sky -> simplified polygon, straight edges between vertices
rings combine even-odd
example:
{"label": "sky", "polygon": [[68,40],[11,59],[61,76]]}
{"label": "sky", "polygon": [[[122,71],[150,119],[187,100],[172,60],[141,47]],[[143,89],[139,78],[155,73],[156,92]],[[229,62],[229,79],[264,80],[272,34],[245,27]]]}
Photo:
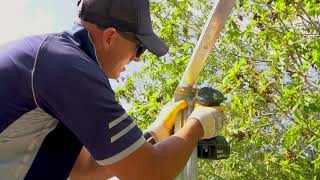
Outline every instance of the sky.
{"label": "sky", "polygon": [[12,40],[19,38],[26,35],[60,31],[68,28],[72,25],[76,18],[77,14],[76,9],[77,11],[76,4],[77,0],[9,0],[2,3],[2,7],[0,12],[0,16],[2,20],[0,39],[0,44]]}

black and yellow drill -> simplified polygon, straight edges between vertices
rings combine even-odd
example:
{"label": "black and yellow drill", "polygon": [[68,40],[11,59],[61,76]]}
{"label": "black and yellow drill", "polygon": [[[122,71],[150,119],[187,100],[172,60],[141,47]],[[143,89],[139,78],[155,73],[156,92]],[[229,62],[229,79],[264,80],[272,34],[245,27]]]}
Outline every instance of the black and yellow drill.
{"label": "black and yellow drill", "polygon": [[[228,142],[224,136],[220,135],[210,139],[199,140],[197,147],[197,153],[199,158],[215,160],[226,159],[230,156],[230,146]],[[204,106],[218,106],[226,99],[223,94],[219,91],[215,89],[209,87],[205,87],[198,90],[196,97],[196,103],[197,103]]]}

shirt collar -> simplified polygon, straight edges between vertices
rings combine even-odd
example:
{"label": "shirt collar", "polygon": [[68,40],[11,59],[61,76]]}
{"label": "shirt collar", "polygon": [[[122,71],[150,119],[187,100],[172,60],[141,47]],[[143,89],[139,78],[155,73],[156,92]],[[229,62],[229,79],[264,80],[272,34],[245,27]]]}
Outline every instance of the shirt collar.
{"label": "shirt collar", "polygon": [[97,62],[97,60],[94,46],[90,39],[89,34],[85,27],[82,25],[78,23],[75,23],[70,30],[64,31],[65,34],[69,37],[76,42],[77,46],[81,49],[91,58],[96,62]]}

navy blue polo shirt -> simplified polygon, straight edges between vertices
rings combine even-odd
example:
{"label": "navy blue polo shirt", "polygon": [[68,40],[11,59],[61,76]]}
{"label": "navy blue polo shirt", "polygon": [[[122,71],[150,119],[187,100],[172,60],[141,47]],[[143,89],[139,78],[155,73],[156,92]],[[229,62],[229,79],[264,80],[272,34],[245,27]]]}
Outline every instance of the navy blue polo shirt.
{"label": "navy blue polo shirt", "polygon": [[[50,170],[55,173],[48,174],[47,179],[66,178],[76,158],[80,151],[82,146],[86,147],[97,162],[102,165],[108,165],[116,162],[126,157],[140,147],[145,141],[140,130],[132,119],[115,99],[115,95],[106,76],[103,72],[96,58],[94,47],[84,26],[76,23],[71,30],[60,33],[54,33],[36,36],[31,36],[0,46],[0,178],[33,179],[40,178],[40,174]],[[52,175],[57,174],[56,178]]]}

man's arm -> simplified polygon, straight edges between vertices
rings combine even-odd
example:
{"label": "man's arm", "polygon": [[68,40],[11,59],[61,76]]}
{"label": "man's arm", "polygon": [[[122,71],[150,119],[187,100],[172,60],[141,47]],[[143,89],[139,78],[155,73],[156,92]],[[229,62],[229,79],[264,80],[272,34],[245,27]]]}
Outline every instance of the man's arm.
{"label": "man's arm", "polygon": [[98,180],[105,180],[109,178],[114,177],[113,176],[109,170],[104,167],[100,165],[93,159],[91,155],[85,147],[83,147],[70,173],[69,179],[72,180],[93,180],[91,179]]}
{"label": "man's arm", "polygon": [[115,175],[120,179],[159,179],[161,180],[172,179],[178,175],[185,165],[199,139],[203,136],[203,131],[201,125],[197,120],[191,119],[178,133],[161,142],[158,143],[153,146],[146,141],[143,146],[126,158],[112,165],[104,166],[99,165],[91,156],[84,146],[70,174],[70,180],[86,180],[90,179],[103,180],[113,177]]}
{"label": "man's arm", "polygon": [[105,165],[106,171],[108,169],[120,179],[147,179],[152,179],[167,180],[175,178],[178,174],[183,168],[187,162],[198,141],[203,135],[203,130],[200,122],[194,119],[190,119],[186,125],[179,131],[174,135],[165,140],[158,143],[153,146],[150,143],[146,142],[137,150],[126,158],[106,167]]}

